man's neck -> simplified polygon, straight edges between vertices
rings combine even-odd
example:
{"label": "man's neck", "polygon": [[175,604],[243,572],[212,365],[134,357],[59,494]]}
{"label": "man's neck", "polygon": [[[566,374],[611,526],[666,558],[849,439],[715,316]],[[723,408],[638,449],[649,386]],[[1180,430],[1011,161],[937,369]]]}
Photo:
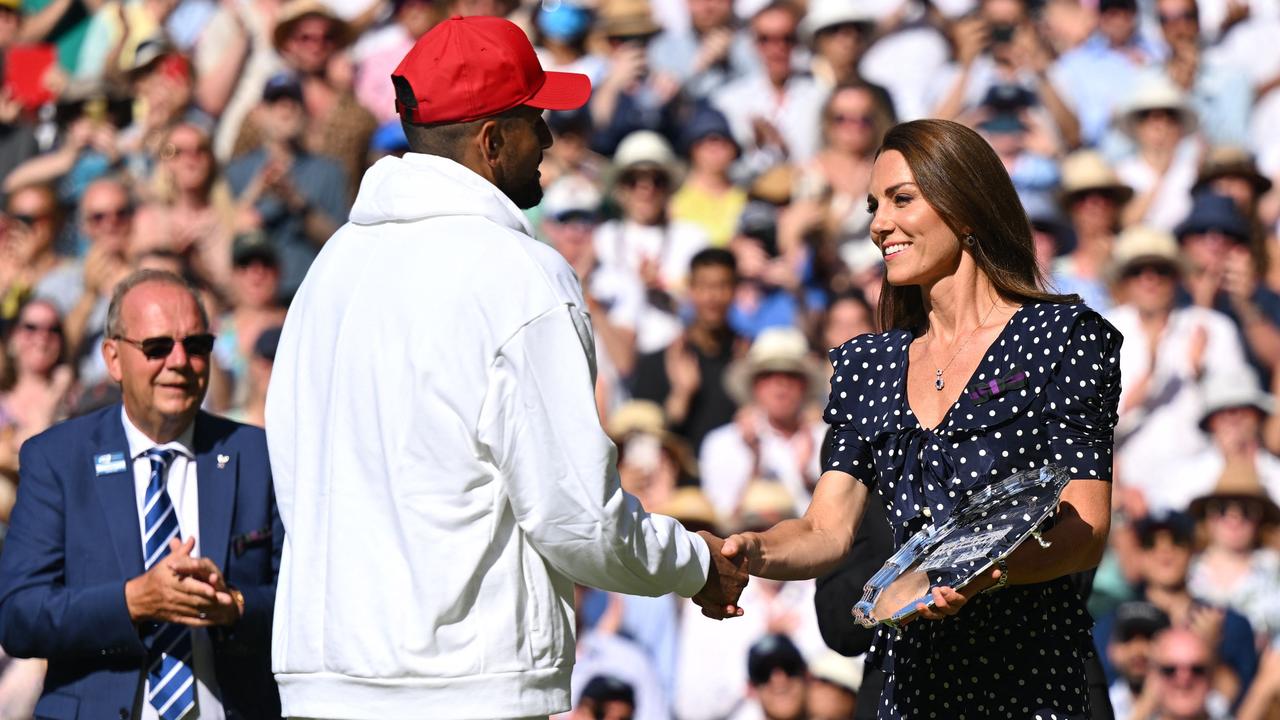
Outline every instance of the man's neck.
{"label": "man's neck", "polygon": [[157,414],[152,417],[146,417],[146,413],[134,413],[126,404],[125,413],[130,423],[140,432],[157,445],[161,445],[172,442],[180,438],[183,434],[194,422],[194,416],[184,417],[164,416]]}

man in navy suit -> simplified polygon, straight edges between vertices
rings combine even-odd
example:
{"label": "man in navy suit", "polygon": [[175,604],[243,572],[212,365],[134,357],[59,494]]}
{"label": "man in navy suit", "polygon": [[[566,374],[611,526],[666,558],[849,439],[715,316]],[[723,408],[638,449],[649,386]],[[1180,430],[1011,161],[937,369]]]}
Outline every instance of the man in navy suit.
{"label": "man in navy suit", "polygon": [[123,403],[60,424],[24,443],[20,456],[20,489],[0,564],[0,644],[11,656],[48,658],[48,672],[35,717],[140,720],[217,720],[280,718],[279,699],[270,668],[270,632],[283,535],[275,503],[264,432],[199,411],[208,384],[211,343],[207,317],[194,290],[175,274],[142,270],[123,281],[112,297],[102,351],[112,376],[122,387]]}

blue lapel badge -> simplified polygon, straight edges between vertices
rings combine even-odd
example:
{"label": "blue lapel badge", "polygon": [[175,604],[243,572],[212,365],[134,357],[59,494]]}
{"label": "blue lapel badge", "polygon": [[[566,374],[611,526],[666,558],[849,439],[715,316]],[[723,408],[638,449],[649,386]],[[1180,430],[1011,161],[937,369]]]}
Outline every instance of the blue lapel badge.
{"label": "blue lapel badge", "polygon": [[94,457],[95,465],[95,472],[96,476],[108,475],[125,471],[127,466],[124,452],[98,454]]}

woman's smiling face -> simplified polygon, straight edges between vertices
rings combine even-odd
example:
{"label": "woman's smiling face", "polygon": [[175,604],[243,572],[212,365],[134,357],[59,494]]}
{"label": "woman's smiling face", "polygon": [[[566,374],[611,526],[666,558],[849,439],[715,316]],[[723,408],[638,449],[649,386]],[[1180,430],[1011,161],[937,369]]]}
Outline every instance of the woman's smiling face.
{"label": "woman's smiling face", "polygon": [[954,273],[962,256],[960,240],[936,210],[926,201],[904,156],[899,151],[889,150],[882,153],[874,164],[868,201],[868,210],[873,216],[870,228],[872,239],[884,255],[888,283],[894,285],[926,285]]}

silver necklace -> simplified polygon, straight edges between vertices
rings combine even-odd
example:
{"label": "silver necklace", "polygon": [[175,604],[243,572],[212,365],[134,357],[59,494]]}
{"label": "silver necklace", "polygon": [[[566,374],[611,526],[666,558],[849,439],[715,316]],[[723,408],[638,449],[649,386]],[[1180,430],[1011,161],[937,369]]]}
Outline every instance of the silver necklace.
{"label": "silver necklace", "polygon": [[994,302],[991,308],[981,322],[965,338],[959,347],[946,364],[935,372],[935,378],[934,385],[936,391],[942,391],[945,386],[943,375],[967,344],[980,328],[984,326],[998,304]]}

